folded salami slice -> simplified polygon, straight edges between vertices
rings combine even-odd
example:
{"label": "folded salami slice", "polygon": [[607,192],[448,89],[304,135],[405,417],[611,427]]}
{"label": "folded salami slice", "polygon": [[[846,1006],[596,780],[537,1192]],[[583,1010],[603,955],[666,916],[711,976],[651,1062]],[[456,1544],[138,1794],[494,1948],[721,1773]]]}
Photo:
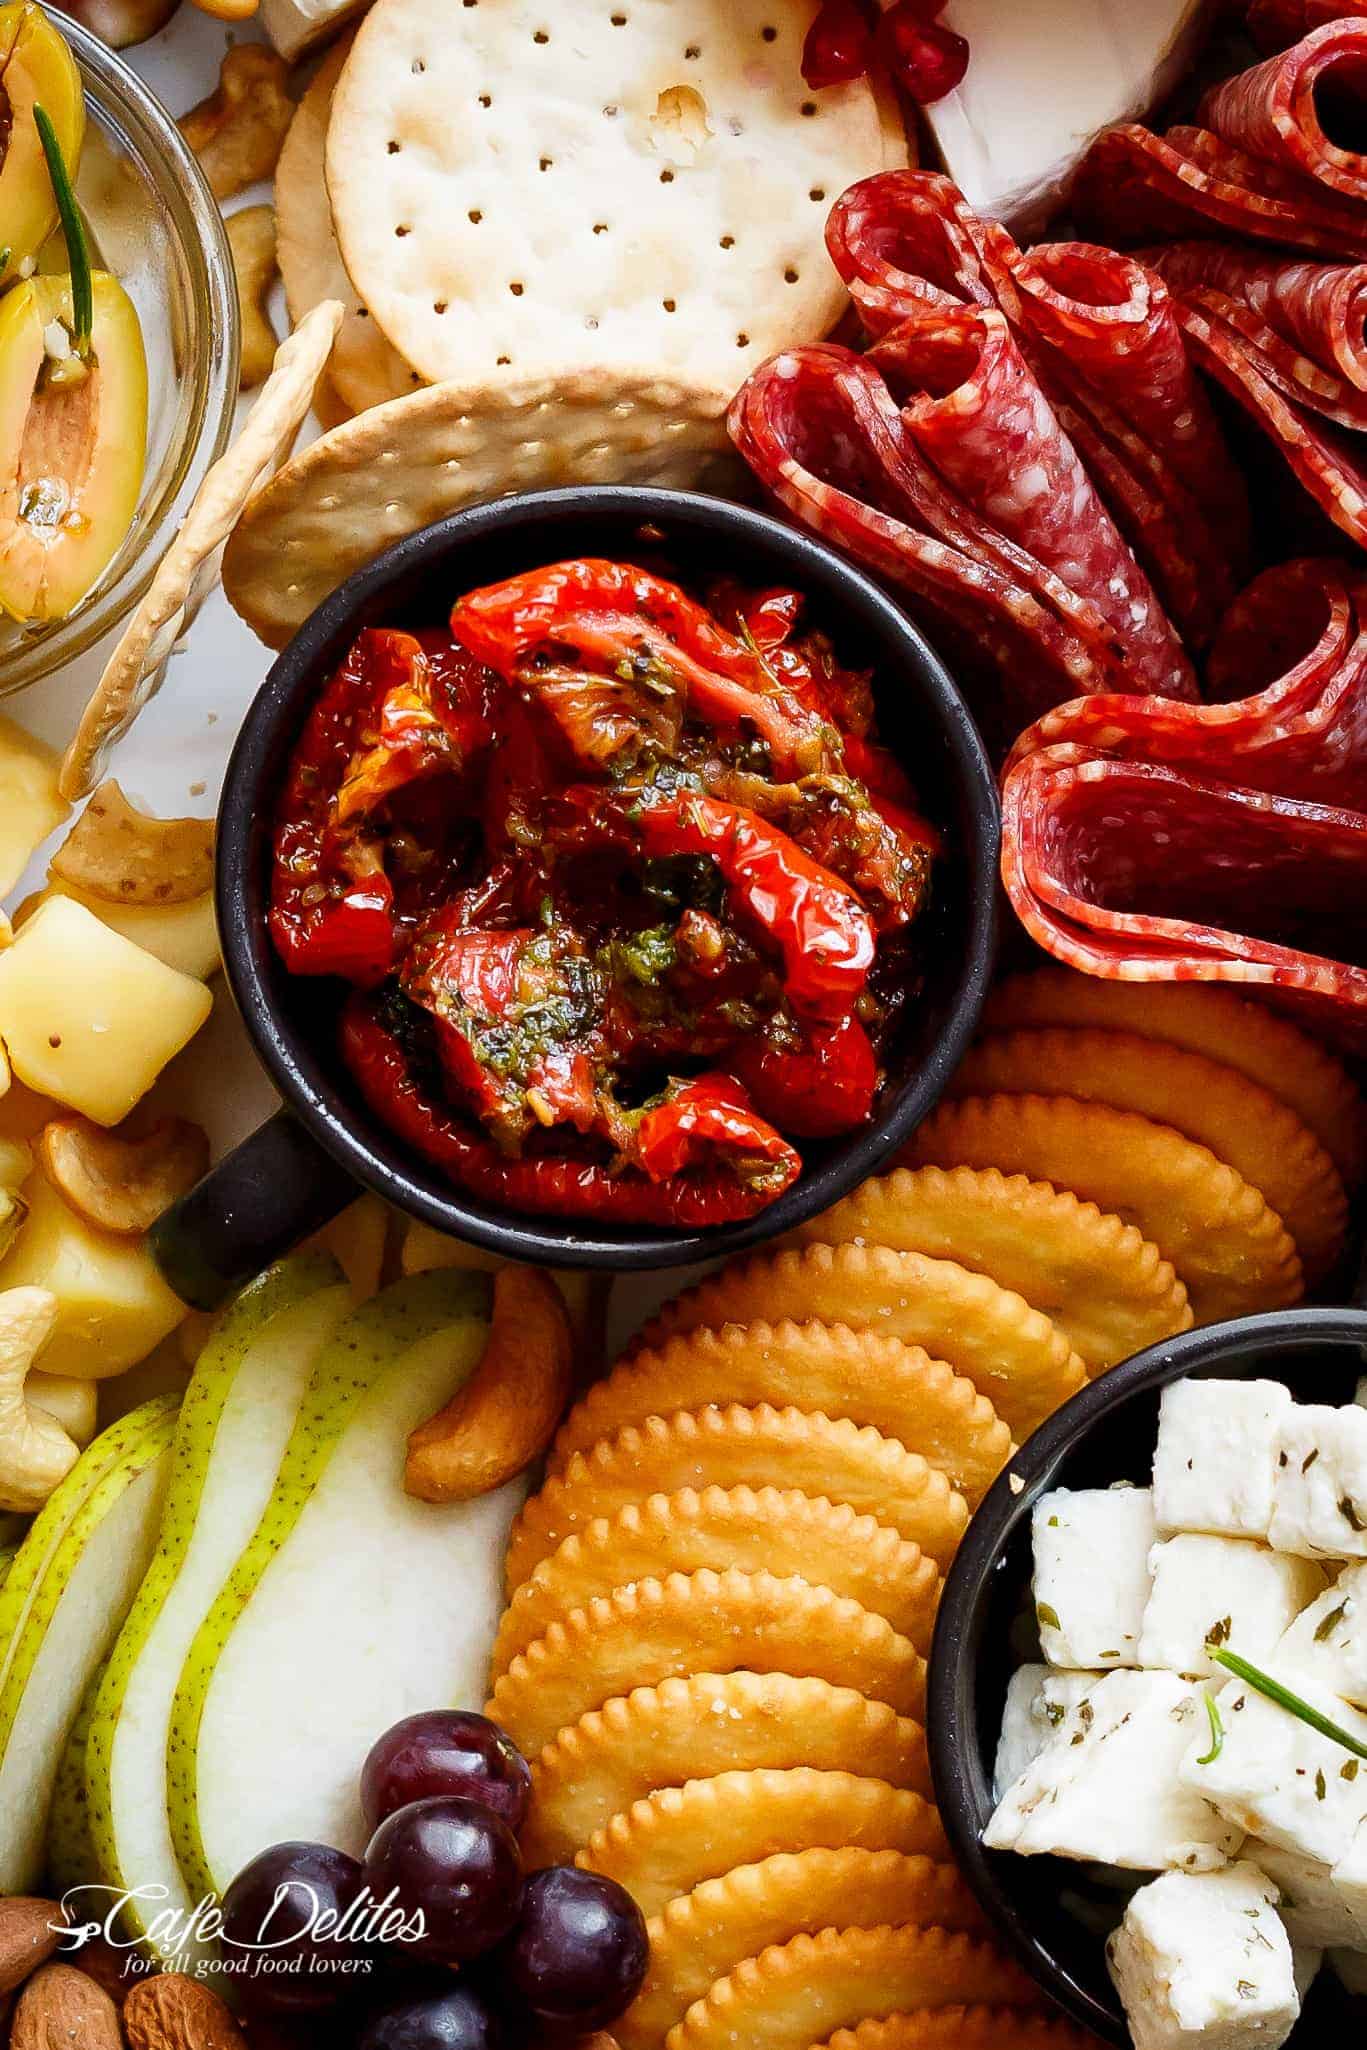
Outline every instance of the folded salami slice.
{"label": "folded salami slice", "polygon": [[1340,97],[1350,126],[1361,113],[1367,57],[1367,19],[1360,17],[1328,21],[1285,51],[1211,89],[1200,104],[1197,120],[1221,139],[1252,156],[1306,178],[1333,193],[1360,202],[1367,199],[1367,158],[1335,141],[1325,125],[1323,109]]}
{"label": "folded salami slice", "polygon": [[1367,582],[1335,563],[1301,562],[1265,573],[1234,607],[1211,659],[1212,684],[1251,692],[1227,702],[1195,706],[1095,695],[1049,712],[1018,741],[1005,773],[1003,876],[1009,897],[1027,929],[1048,952],[1092,974],[1127,980],[1207,979],[1283,992],[1367,1045],[1367,622]]}
{"label": "folded salami slice", "polygon": [[1164,287],[1136,263],[1111,251],[1080,244],[1047,245],[1024,256],[1001,226],[976,217],[951,180],[910,170],[862,180],[835,206],[828,228],[828,247],[871,333],[879,335],[927,306],[965,304],[999,306],[1012,326],[1018,344],[1109,512],[1155,586],[1163,605],[1194,648],[1204,647],[1247,569],[1248,517],[1245,489],[1186,356],[1184,342]]}

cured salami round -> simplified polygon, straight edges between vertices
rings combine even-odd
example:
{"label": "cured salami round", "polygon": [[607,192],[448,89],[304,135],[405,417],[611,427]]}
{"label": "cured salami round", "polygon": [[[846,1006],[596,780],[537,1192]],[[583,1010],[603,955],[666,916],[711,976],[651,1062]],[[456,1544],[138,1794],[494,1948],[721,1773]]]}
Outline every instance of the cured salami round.
{"label": "cured salami round", "polygon": [[1211,656],[1210,681],[1215,690],[1245,694],[1197,707],[1098,695],[1054,709],[1020,738],[1004,776],[1004,884],[1023,924],[1049,953],[1095,975],[1123,980],[1224,980],[1284,993],[1367,1045],[1367,580],[1333,562],[1305,561],[1265,572],[1234,607]]}

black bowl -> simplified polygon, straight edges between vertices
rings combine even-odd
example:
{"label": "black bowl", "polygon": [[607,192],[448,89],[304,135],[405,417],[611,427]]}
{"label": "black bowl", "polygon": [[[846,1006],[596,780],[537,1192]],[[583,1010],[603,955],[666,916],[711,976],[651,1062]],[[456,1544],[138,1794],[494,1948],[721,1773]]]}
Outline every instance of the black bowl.
{"label": "black bowl", "polygon": [[[162,1265],[181,1294],[200,1302],[278,1252],[338,1206],[354,1179],[434,1227],[516,1260],[627,1270],[684,1264],[758,1244],[811,1218],[879,1167],[934,1106],[977,1024],[989,979],[995,943],[999,815],[994,780],[975,726],[940,660],[894,602],[829,549],[763,514],[706,497],[651,489],[601,487],[558,491],[496,503],[454,516],[396,544],[323,603],[276,661],[249,712],[227,770],[218,828],[218,916],[227,978],[259,1055],[303,1133],[268,1127],[170,1214],[156,1235]],[[722,570],[756,583],[790,582],[808,595],[812,622],[829,628],[845,661],[874,670],[882,732],[911,772],[926,809],[945,831],[949,850],[927,932],[925,991],[914,1006],[874,1123],[854,1136],[805,1148],[806,1171],[781,1199],[753,1219],[705,1231],[634,1230],[509,1214],[469,1198],[396,1140],[362,1104],[333,1050],[339,987],[289,976],[273,950],[266,927],[272,818],[290,751],[316,695],[359,631],[369,625],[442,623],[461,592],[569,556],[663,557],[686,580]]]}
{"label": "black bowl", "polygon": [[[1190,1332],[1133,1357],[1076,1395],[1027,1441],[992,1488],[974,1518],[949,1574],[938,1613],[928,1679],[928,1740],[936,1798],[957,1861],[1007,1947],[1069,2015],[1110,2043],[1125,2045],[1131,2040],[1107,1973],[1102,1939],[1074,1911],[1084,1867],[1070,1861],[987,1851],[980,1838],[993,1809],[992,1768],[1009,1678],[1020,1662],[1039,1653],[1022,1647],[1032,1568],[1030,1519],[1035,1500],[1050,1489],[1149,1483],[1162,1390],[1183,1377],[1281,1380],[1302,1401],[1349,1403],[1367,1366],[1367,1310],[1299,1309],[1236,1320]],[[1292,2043],[1325,2040],[1341,2000],[1324,1973]]]}

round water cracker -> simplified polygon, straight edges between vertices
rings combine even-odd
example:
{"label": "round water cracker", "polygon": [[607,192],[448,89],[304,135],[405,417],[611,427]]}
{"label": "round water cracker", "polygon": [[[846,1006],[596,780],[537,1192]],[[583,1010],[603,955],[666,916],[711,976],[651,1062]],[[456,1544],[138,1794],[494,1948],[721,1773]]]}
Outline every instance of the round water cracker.
{"label": "round water cracker", "polygon": [[550,1452],[548,1472],[560,1472],[571,1455],[646,1417],[724,1403],[781,1405],[848,1419],[901,1442],[944,1472],[971,1504],[977,1504],[1013,1449],[1010,1432],[972,1383],[920,1349],[876,1334],[822,1324],[786,1322],[697,1330],[667,1342],[658,1351],[636,1352],[593,1386],[568,1415]]}
{"label": "round water cracker", "polygon": [[1135,984],[1097,979],[1060,966],[1009,977],[991,993],[984,1015],[985,1030],[1000,1032],[1035,1026],[1089,1026],[1130,1031],[1208,1056],[1240,1071],[1293,1109],[1327,1150],[1350,1185],[1360,1180],[1367,1165],[1367,1119],[1361,1094],[1339,1060],[1327,1048],[1289,1020],[1261,1004],[1207,983]]}
{"label": "round water cracker", "polygon": [[532,1761],[533,1795],[521,1842],[527,1867],[570,1859],[606,1825],[656,1791],[727,1773],[808,1767],[821,1772],[859,1771],[929,1799],[931,1788],[923,1728],[883,1703],[819,1678],[742,1670],[726,1674],[704,1673],[633,1691],[582,1718]]}
{"label": "round water cracker", "polygon": [[650,1961],[646,1980],[635,2002],[613,2025],[622,2050],[659,2050],[670,2028],[737,1965],[801,1934],[814,1935],[827,1928],[897,1926],[956,1931],[982,1931],[982,1912],[955,1868],[898,1852],[847,1847],[780,1854],[704,1882],[691,1893],[674,1900],[649,1922]]}
{"label": "round water cracker", "polygon": [[974,1382],[1020,1441],[1086,1381],[1086,1368],[1059,1331],[1019,1296],[953,1262],[873,1247],[817,1245],[735,1261],[668,1303],[632,1346],[632,1354],[656,1347],[679,1332],[764,1321],[779,1311],[796,1322],[820,1321],[878,1333],[923,1348]]}
{"label": "round water cracker", "polygon": [[497,1680],[487,1712],[527,1756],[534,1756],[580,1718],[613,1698],[696,1671],[777,1670],[848,1685],[904,1714],[920,1714],[924,1705],[925,1664],[909,1641],[859,1605],[796,1577],[704,1571],[638,1583],[591,1602],[552,1627]]}
{"label": "round water cracker", "polygon": [[[695,2005],[667,2037],[667,2050],[724,2050],[743,2043],[747,2050],[806,2050],[838,2028],[899,2011],[929,2008],[966,2008],[976,2002],[1027,2009],[1039,2002],[1038,1988],[990,1943],[941,1931],[889,1926],[875,1929],[829,1928],[816,1936],[801,1935],[742,1963]],[[1009,2036],[993,2049],[1008,2050]]]}
{"label": "round water cracker", "polygon": [[1324,1277],[1342,1252],[1347,1222],[1347,1195],[1331,1156],[1292,1110],[1245,1075],[1221,1062],[1128,1032],[1083,1028],[1029,1028],[979,1041],[962,1061],[949,1087],[951,1096],[1015,1093],[1067,1096],[1135,1113],[1181,1132],[1233,1167],[1276,1210],[1296,1244],[1309,1283]]}
{"label": "round water cracker", "polygon": [[893,1530],[843,1504],[789,1490],[741,1487],[683,1491],[630,1504],[613,1519],[599,1519],[565,1540],[515,1592],[500,1622],[491,1661],[491,1674],[496,1677],[559,1617],[618,1588],[670,1572],[735,1569],[798,1575],[850,1599],[883,1618],[927,1653],[942,1582],[935,1564]]}
{"label": "round water cracker", "polygon": [[295,111],[276,165],[274,194],[277,230],[277,259],[291,321],[296,325],[320,300],[337,299],[346,308],[329,365],[329,378],[349,413],[358,413],[416,389],[423,381],[390,344],[357,295],[338,249],[324,174],[324,149],[333,93],[353,40],[349,34],[330,48]]}
{"label": "round water cracker", "polygon": [[1196,1320],[1202,1323],[1291,1305],[1305,1292],[1301,1265],[1289,1233],[1258,1191],[1206,1149],[1170,1128],[1134,1114],[1068,1097],[997,1095],[961,1099],[941,1105],[915,1134],[907,1154],[920,1164],[998,1166],[1067,1188],[1128,1220],[1158,1246],[1187,1286]]}
{"label": "round water cracker", "polygon": [[867,1182],[832,1209],[779,1242],[783,1245],[858,1243],[952,1259],[1015,1292],[1051,1319],[1091,1371],[1099,1371],[1191,1326],[1193,1319],[1185,1288],[1168,1262],[1134,1227],[1065,1191],[993,1170],[925,1168],[899,1171]]}
{"label": "round water cracker", "polygon": [[223,580],[230,604],[269,647],[281,648],[319,603],[347,577],[396,541],[466,506],[561,485],[628,482],[688,489],[734,466],[724,425],[730,390],[669,375],[637,375],[602,369],[562,378],[524,378],[499,389],[479,384],[448,384],[423,389],[345,421],[302,449],[247,506],[224,555]]}
{"label": "round water cracker", "polygon": [[342,317],[342,306],[326,300],[285,340],[240,432],[206,475],[173,542],[158,567],[147,592],[133,612],[87,706],[62,763],[58,789],[71,801],[88,795],[105,774],[109,754],[160,685],[172,652],[216,577],[221,548],[248,499],[286,455],[308,411]]}
{"label": "round water cracker", "polygon": [[684,1411],[668,1418],[652,1417],[575,1456],[527,1502],[510,1529],[504,1581],[509,1595],[571,1534],[602,1518],[613,1518],[634,1501],[687,1488],[776,1487],[844,1503],[918,1545],[942,1569],[952,1557],[967,1525],[968,1507],[940,1472],[896,1441],[842,1419],[761,1405]]}
{"label": "round water cracker", "polygon": [[655,1791],[596,1831],[575,1862],[624,1886],[647,1916],[659,1914],[671,1900],[739,1866],[753,1864],[781,1853],[840,1847],[895,1851],[944,1863],[950,1855],[937,1809],[915,1791],[845,1771],[798,1767],[730,1772]]}
{"label": "round water cracker", "polygon": [[490,0],[454,14],[447,0],[379,0],[361,26],[333,99],[325,168],[338,241],[350,276],[391,342],[430,382],[655,365],[736,387],[765,358],[790,343],[821,338],[839,320],[847,298],[823,245],[828,203],[858,178],[907,160],[902,121],[865,80],[811,94],[800,76],[801,48],[816,0],[577,0],[573,10],[548,9],[538,0]]}
{"label": "round water cracker", "polygon": [[862,2022],[852,2029],[840,2029],[814,2050],[1097,2050],[1097,2039],[1059,2017],[1014,2009],[1004,2010],[977,2007],[905,2012]]}

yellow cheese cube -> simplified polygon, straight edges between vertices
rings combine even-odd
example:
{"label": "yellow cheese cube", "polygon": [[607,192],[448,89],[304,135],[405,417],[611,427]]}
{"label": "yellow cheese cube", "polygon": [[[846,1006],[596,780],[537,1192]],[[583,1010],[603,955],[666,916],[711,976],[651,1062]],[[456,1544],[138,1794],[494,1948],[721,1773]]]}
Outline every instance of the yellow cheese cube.
{"label": "yellow cheese cube", "polygon": [[18,881],[35,849],[65,820],[71,808],[57,793],[59,756],[10,720],[0,718],[0,897],[8,893]]}
{"label": "yellow cheese cube", "polygon": [[213,1005],[205,985],[176,971],[107,926],[75,901],[62,897],[48,901],[19,932],[12,946],[0,953],[0,1037],[19,1080],[107,1126],[120,1122],[153,1084],[161,1070],[205,1022]]}
{"label": "yellow cheese cube", "polygon": [[61,880],[51,880],[42,891],[24,900],[14,915],[20,930],[42,906],[56,897],[65,897],[84,906],[103,923],[181,973],[204,981],[217,972],[221,964],[212,892],[178,903],[163,905],[124,904],[105,901]]}
{"label": "yellow cheese cube", "polygon": [[102,1379],[119,1374],[143,1358],[182,1321],[187,1309],[163,1279],[144,1241],[98,1231],[79,1217],[41,1173],[33,1174],[23,1192],[29,1213],[12,1248],[0,1263],[0,1290],[23,1286],[46,1288],[57,1298],[58,1310],[54,1333],[41,1354],[44,1373],[81,1379]]}

